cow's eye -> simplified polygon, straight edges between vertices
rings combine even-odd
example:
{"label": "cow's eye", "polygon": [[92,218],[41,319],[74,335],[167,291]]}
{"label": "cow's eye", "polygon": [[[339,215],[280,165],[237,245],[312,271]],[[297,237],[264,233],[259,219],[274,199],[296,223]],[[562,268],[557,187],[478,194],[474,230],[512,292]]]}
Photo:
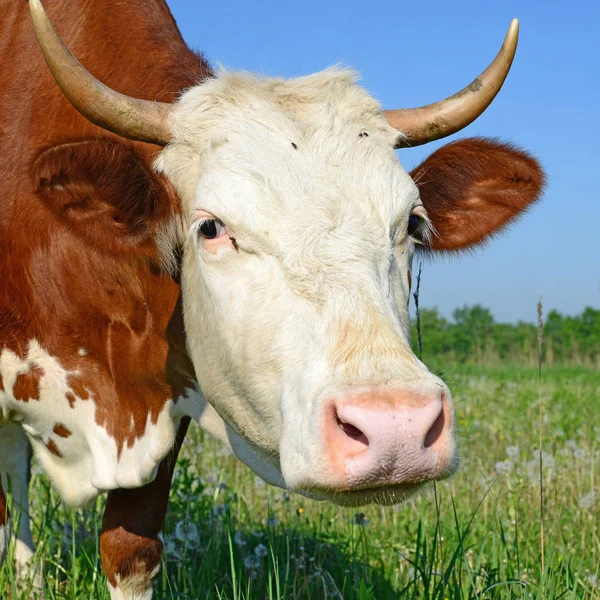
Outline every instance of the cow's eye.
{"label": "cow's eye", "polygon": [[201,236],[206,239],[215,239],[225,234],[226,230],[224,226],[221,222],[216,219],[206,219],[200,226],[199,231]]}
{"label": "cow's eye", "polygon": [[410,214],[408,222],[408,235],[412,236],[417,232],[422,222],[422,217],[416,214]]}

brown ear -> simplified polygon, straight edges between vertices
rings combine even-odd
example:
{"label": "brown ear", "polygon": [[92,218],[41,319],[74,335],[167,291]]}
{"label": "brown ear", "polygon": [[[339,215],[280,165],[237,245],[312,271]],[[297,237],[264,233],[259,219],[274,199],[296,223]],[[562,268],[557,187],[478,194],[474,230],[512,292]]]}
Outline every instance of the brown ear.
{"label": "brown ear", "polygon": [[462,249],[480,243],[501,230],[539,198],[544,185],[544,173],[536,160],[526,153],[509,144],[482,138],[462,139],[441,147],[410,173],[419,188],[421,199],[437,232],[431,237],[430,249],[450,251]]}
{"label": "brown ear", "polygon": [[152,172],[142,157],[137,154],[133,146],[114,139],[94,139],[63,144],[49,148],[41,153],[34,162],[31,172],[34,188],[40,198],[60,222],[99,251],[152,258],[157,254],[155,239],[161,225],[166,223],[173,212],[172,202],[164,182]]}

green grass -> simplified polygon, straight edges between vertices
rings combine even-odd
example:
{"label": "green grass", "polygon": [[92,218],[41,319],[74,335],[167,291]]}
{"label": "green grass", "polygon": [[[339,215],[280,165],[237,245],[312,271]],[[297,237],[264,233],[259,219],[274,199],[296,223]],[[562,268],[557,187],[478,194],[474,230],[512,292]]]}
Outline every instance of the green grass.
{"label": "green grass", "polygon": [[[166,548],[155,594],[157,599],[305,599],[384,600],[388,598],[451,599],[600,599],[600,485],[600,374],[580,368],[551,368],[543,372],[545,527],[545,572],[541,570],[538,434],[539,409],[536,369],[455,366],[442,373],[454,393],[462,466],[455,478],[437,485],[437,501],[432,489],[411,504],[400,507],[366,507],[359,512],[307,500],[267,486],[195,427],[190,432],[177,467],[165,530]],[[98,533],[103,501],[83,511],[67,511],[39,474],[32,486],[34,531],[43,557],[47,599],[108,598],[98,556]],[[8,561],[0,571],[0,599],[30,599],[31,593],[11,588],[12,570]]]}

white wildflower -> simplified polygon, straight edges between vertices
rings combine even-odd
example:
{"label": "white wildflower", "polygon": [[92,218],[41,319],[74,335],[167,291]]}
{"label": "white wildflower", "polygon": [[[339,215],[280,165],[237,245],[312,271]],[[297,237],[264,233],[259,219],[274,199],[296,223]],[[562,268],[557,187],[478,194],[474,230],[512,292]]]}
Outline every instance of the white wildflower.
{"label": "white wildflower", "polygon": [[508,460],[504,460],[506,461],[500,461],[495,463],[495,469],[498,474],[505,474],[509,473],[512,469],[513,465],[512,461]]}
{"label": "white wildflower", "polygon": [[234,535],[234,543],[238,546],[242,546],[246,545],[246,541],[241,531],[236,531]]}
{"label": "white wildflower", "polygon": [[595,502],[595,494],[593,491],[581,497],[578,502],[579,507],[586,510],[590,510],[594,506]]}
{"label": "white wildflower", "polygon": [[507,447],[505,451],[508,458],[513,460],[518,458],[520,453],[520,450],[518,445],[512,445]]}
{"label": "white wildflower", "polygon": [[189,543],[189,542],[193,543],[198,541],[199,537],[198,529],[196,525],[192,522],[181,521],[177,523],[175,530],[175,536],[179,541]]}
{"label": "white wildflower", "polygon": [[588,574],[586,578],[587,582],[591,587],[596,588],[600,588],[600,580],[599,580],[597,575],[592,573],[593,574]]}
{"label": "white wildflower", "polygon": [[263,544],[261,543],[256,546],[254,550],[255,555],[259,558],[263,558],[267,556],[268,552],[268,551],[267,547]]}
{"label": "white wildflower", "polygon": [[163,541],[163,551],[165,555],[169,558],[175,559],[179,559],[180,557],[175,540],[169,536],[166,536]]}
{"label": "white wildflower", "polygon": [[[542,465],[544,469],[551,469],[555,466],[555,462],[554,457],[543,450],[542,455]],[[534,460],[539,466],[539,461],[540,453],[538,448],[533,452]]]}
{"label": "white wildflower", "polygon": [[249,570],[258,568],[260,565],[259,559],[254,555],[250,554],[245,557],[244,562],[244,566]]}

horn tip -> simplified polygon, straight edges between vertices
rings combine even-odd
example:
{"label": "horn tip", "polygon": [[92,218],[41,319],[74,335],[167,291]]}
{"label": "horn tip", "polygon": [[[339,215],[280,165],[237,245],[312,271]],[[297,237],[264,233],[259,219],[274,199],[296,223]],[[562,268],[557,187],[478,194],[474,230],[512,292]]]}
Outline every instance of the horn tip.
{"label": "horn tip", "polygon": [[511,21],[506,37],[506,41],[512,41],[518,39],[519,31],[519,19],[515,18]]}
{"label": "horn tip", "polygon": [[36,12],[45,12],[42,4],[40,0],[28,0],[29,5],[31,13]]}
{"label": "horn tip", "polygon": [[39,26],[44,23],[48,21],[48,17],[44,7],[41,0],[28,0],[30,10],[30,14],[33,22],[36,33]]}

